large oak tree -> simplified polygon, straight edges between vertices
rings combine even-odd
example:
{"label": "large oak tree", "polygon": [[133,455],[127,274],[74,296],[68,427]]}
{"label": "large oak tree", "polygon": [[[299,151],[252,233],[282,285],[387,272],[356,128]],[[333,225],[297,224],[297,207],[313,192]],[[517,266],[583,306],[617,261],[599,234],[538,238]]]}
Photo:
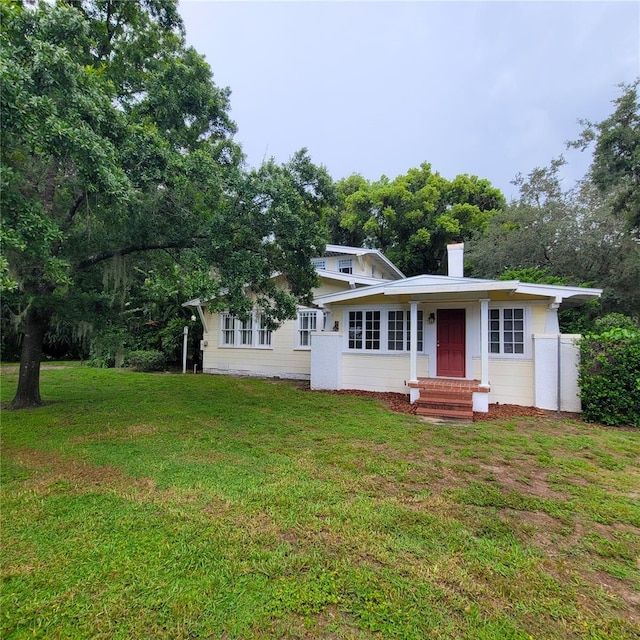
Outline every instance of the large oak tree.
{"label": "large oak tree", "polygon": [[[205,60],[186,44],[175,0],[75,0],[34,3],[0,0],[1,137],[2,259],[0,266],[3,292],[14,300],[19,330],[23,333],[18,390],[11,406],[17,408],[41,404],[39,374],[44,334],[55,319],[90,322],[102,313],[106,304],[105,283],[133,269],[138,258],[158,250],[176,256],[183,251],[191,252],[191,261],[207,268],[205,296],[224,295],[225,304],[241,313],[249,304],[245,295],[250,283],[266,316],[276,322],[293,315],[296,301],[307,299],[315,277],[309,258],[320,250],[323,239],[316,221],[332,186],[324,171],[314,166],[303,151],[282,167],[270,162],[252,172],[243,171],[241,151],[233,140],[235,126],[229,117],[229,90],[217,88]],[[290,286],[278,290],[272,278],[274,271],[284,275]]]}

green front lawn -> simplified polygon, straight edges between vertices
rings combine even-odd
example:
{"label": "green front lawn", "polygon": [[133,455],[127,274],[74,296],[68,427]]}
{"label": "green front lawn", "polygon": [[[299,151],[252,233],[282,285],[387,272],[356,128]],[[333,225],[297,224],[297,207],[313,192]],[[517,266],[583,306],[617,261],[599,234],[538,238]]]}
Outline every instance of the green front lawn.
{"label": "green front lawn", "polygon": [[[368,638],[567,639],[638,638],[640,629],[640,433],[551,418],[522,419],[460,426],[430,425],[412,416],[392,414],[374,400],[309,392],[292,383],[199,375],[141,374],[76,367],[42,371],[42,396],[51,403],[41,409],[2,413],[2,598],[0,602],[0,638],[244,638]],[[2,372],[2,400],[7,403],[15,389],[17,371]]]}

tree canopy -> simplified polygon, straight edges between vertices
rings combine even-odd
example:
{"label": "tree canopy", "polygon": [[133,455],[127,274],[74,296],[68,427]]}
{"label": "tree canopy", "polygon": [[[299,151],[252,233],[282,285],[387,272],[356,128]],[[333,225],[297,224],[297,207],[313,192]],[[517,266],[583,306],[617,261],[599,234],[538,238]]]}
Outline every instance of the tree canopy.
{"label": "tree canopy", "polygon": [[585,178],[574,188],[564,190],[559,173],[564,159],[553,160],[548,167],[536,168],[526,176],[519,175],[514,182],[520,189],[519,196],[490,221],[485,232],[477,234],[469,244],[467,256],[474,275],[481,277],[501,277],[508,271],[527,270],[529,279],[534,271],[548,282],[550,278],[565,284],[593,286],[603,288],[602,312],[622,312],[634,317],[640,315],[640,245],[638,241],[640,153],[640,116],[636,84],[622,86],[622,95],[613,102],[616,106],[613,114],[600,123],[583,122],[586,127],[579,141],[568,144],[586,149],[593,147],[593,161]]}
{"label": "tree canopy", "polygon": [[[326,199],[332,199],[331,180],[303,151],[282,167],[270,162],[250,173],[243,170],[241,149],[233,140],[235,126],[229,117],[229,91],[215,86],[209,66],[195,50],[186,46],[175,0],[121,2],[114,0],[79,0],[31,5],[5,0],[0,5],[1,135],[2,283],[24,336],[16,407],[39,403],[39,364],[44,333],[57,318],[91,321],[100,317],[108,303],[104,288],[131,272],[140,257],[158,251],[174,257],[187,250],[210,276],[202,295],[226,293],[226,305],[241,312],[247,306],[246,287],[251,284],[269,321],[277,322],[292,315],[296,302],[307,298],[315,276],[308,257],[319,252],[325,239],[317,222]],[[271,277],[277,270],[290,285],[276,290]]]}
{"label": "tree canopy", "polygon": [[589,173],[589,179],[602,195],[611,199],[612,212],[626,221],[628,228],[636,234],[640,233],[640,104],[638,96],[639,78],[632,83],[620,85],[621,95],[612,102],[617,106],[609,117],[597,124],[585,119],[580,121],[584,128],[580,138],[568,145],[584,150],[593,146],[593,159]]}
{"label": "tree canopy", "polygon": [[489,219],[505,206],[504,196],[486,180],[474,176],[460,175],[450,181],[433,171],[430,164],[424,163],[418,168],[412,168],[405,174],[391,180],[384,176],[378,181],[370,183],[357,173],[337,183],[339,206],[334,215],[326,220],[333,242],[380,249],[407,275],[441,272],[445,266],[446,245],[451,242],[469,239],[474,232],[484,230]]}

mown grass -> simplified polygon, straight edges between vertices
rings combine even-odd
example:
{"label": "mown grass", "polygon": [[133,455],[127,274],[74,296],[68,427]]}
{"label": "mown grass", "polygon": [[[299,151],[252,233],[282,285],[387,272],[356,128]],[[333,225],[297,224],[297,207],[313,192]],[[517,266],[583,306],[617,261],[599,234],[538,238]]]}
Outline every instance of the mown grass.
{"label": "mown grass", "polygon": [[[563,639],[637,638],[640,634],[640,433],[556,419],[523,419],[459,426],[426,424],[412,416],[392,414],[374,400],[302,391],[296,384],[225,377],[139,374],[77,367],[42,371],[43,395],[51,404],[35,410],[2,412],[2,580],[0,631],[1,638],[374,638]],[[16,371],[3,372],[2,397],[6,403],[15,389]]]}

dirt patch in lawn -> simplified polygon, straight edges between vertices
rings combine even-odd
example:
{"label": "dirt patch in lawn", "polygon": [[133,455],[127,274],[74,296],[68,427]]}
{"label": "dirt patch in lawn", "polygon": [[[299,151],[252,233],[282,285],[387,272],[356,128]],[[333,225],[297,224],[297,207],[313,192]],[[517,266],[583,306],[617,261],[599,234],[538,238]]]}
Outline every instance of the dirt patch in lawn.
{"label": "dirt patch in lawn", "polygon": [[489,474],[501,485],[504,490],[511,490],[536,497],[546,499],[566,499],[569,497],[565,493],[552,489],[549,484],[548,477],[549,473],[546,469],[532,468],[526,464],[516,465],[490,465],[478,463],[484,473]]}

